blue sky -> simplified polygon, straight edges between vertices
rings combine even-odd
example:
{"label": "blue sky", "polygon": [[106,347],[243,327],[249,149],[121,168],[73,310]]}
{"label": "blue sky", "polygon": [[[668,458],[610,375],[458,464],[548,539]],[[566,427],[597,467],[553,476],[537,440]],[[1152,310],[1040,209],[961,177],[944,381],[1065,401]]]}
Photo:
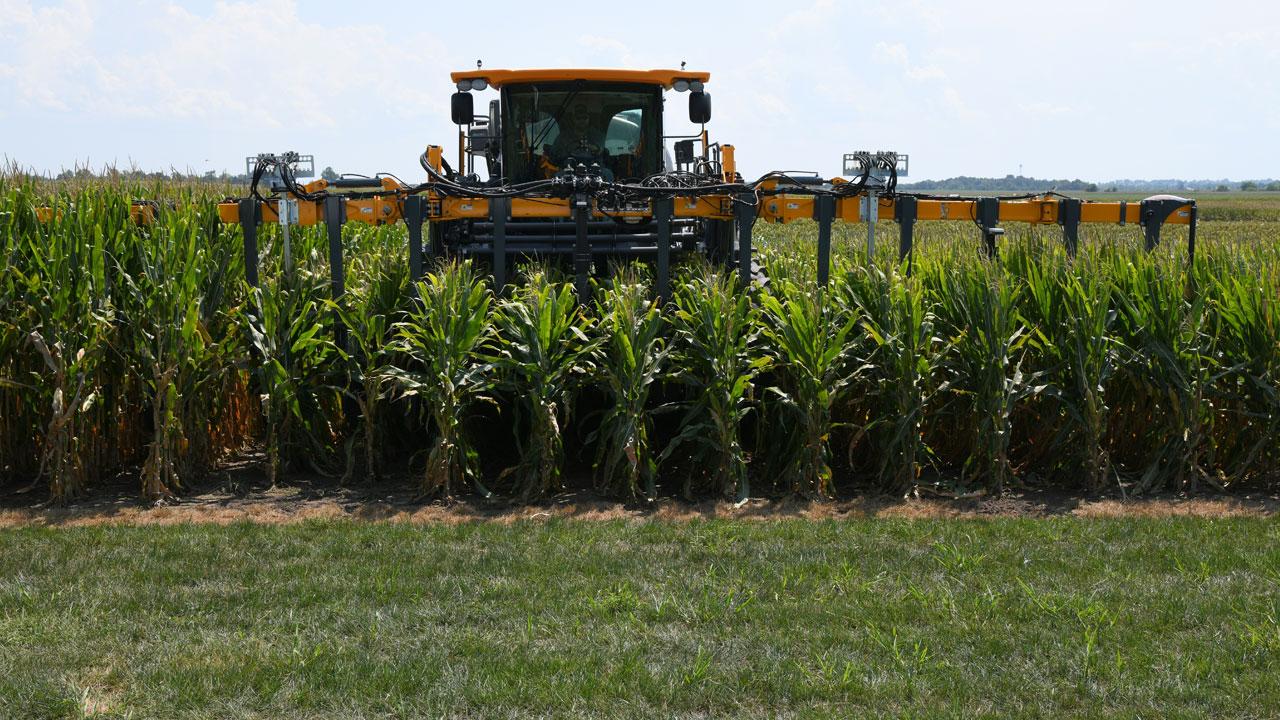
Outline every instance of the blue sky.
{"label": "blue sky", "polygon": [[[552,2],[414,3],[288,2],[112,2],[0,0],[0,155],[40,170],[110,163],[147,169],[241,170],[245,154],[296,149],[344,172],[391,172],[417,179],[416,158],[426,144],[452,145],[455,129],[448,121],[449,70],[471,68],[481,58],[487,67],[688,67],[712,72],[713,139],[734,144],[746,176],[777,168],[839,174],[841,153],[861,149],[894,149],[912,154],[912,179],[1011,174],[1103,180],[1123,178],[1251,178],[1280,176],[1280,4],[1272,2],[962,2],[796,0],[792,2]],[[683,96],[671,95],[668,115],[683,116]]]}

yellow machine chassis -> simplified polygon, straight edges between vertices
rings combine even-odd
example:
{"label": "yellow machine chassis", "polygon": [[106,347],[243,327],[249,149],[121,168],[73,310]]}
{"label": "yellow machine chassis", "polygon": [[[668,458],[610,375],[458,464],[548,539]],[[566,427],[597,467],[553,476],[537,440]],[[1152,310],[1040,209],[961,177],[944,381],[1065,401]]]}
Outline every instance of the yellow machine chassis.
{"label": "yellow machine chassis", "polygon": [[[346,220],[381,226],[403,220],[403,194],[367,198],[344,199]],[[1062,200],[1055,196],[1028,200],[999,200],[999,222],[1019,222],[1031,224],[1059,224]],[[424,194],[429,210],[425,219],[433,222],[489,218],[491,201],[483,198],[442,197],[429,192]],[[757,217],[765,222],[786,223],[814,218],[817,198],[811,195],[779,194],[762,199]],[[675,196],[673,217],[734,220],[731,195],[704,195],[700,196]],[[975,222],[979,201],[971,199],[919,199],[916,220]],[[1102,202],[1082,201],[1080,223],[1140,224],[1141,219],[1139,202]],[[572,218],[572,200],[562,198],[512,198],[508,214],[512,219]],[[863,194],[835,200],[834,220],[850,223],[862,222]],[[289,197],[298,204],[298,225],[312,225],[323,222],[323,201],[304,201]],[[653,218],[653,211],[613,211],[592,207],[595,218],[629,217]],[[1166,219],[1164,224],[1189,225],[1194,202],[1188,201]],[[239,222],[239,203],[224,202],[217,205],[221,222],[231,224]],[[261,222],[278,223],[278,200],[269,199],[261,204]],[[881,220],[896,220],[896,203],[890,199],[879,199],[877,217]],[[134,219],[152,214],[139,208]]]}

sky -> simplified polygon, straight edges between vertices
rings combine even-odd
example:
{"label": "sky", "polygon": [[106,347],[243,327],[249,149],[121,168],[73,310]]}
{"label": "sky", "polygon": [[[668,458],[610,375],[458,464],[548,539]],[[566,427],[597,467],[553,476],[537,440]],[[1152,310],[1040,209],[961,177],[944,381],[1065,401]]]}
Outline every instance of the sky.
{"label": "sky", "polygon": [[[0,157],[43,172],[79,166],[243,172],[245,155],[294,149],[342,172],[395,172],[407,181],[420,179],[417,157],[428,143],[454,147],[457,129],[449,121],[450,71],[475,68],[587,67],[688,68],[711,72],[712,140],[735,145],[740,169],[749,179],[772,169],[840,174],[843,152],[890,149],[911,155],[910,180],[1018,174],[1051,179],[1280,178],[1280,3],[1231,1],[928,2],[924,0],[669,2],[379,2],[264,0],[260,2],[113,2],[0,0]],[[684,95],[667,94],[668,134],[688,129]]]}

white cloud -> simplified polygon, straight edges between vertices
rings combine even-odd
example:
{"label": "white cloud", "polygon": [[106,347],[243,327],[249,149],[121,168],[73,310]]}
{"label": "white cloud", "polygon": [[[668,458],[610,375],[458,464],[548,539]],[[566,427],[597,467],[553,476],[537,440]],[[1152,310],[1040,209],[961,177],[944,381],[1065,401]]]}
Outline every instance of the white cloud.
{"label": "white cloud", "polygon": [[[694,8],[685,0],[647,0],[643,14],[626,5],[595,4],[582,23],[567,26],[560,9],[535,12],[519,0],[492,0],[484,6],[415,3],[351,4],[270,0],[135,0],[124,4],[77,0],[0,0],[0,152],[51,169],[85,158],[133,157],[147,167],[209,163],[233,168],[246,151],[297,148],[343,170],[392,170],[410,178],[423,144],[452,144],[455,130],[448,120],[449,70],[473,67],[478,55],[491,67],[678,66],[681,60],[712,73],[715,98],[714,138],[737,144],[744,173],[801,165],[838,172],[839,153],[857,147],[902,147],[914,152],[916,177],[1008,171],[1020,162],[1057,176],[1264,175],[1280,162],[1280,144],[1267,142],[1280,124],[1280,84],[1273,71],[1280,58],[1280,4],[1222,0],[1212,7],[1188,0],[1080,0],[1072,10],[1000,0],[975,5],[926,0],[801,0],[782,7],[764,0],[723,1]],[[713,19],[715,30],[692,44],[674,21],[695,11]],[[668,116],[682,122],[678,98],[669,97]],[[1169,153],[1168,148],[1193,146],[1203,151]],[[1045,144],[1046,134],[1066,140]]]}
{"label": "white cloud", "polygon": [[86,94],[86,89],[76,83],[77,78],[96,75],[96,64],[84,41],[93,28],[93,9],[85,3],[72,1],[62,5],[37,9],[25,2],[9,2],[0,7],[0,17],[6,17],[5,47],[12,56],[4,64],[4,76],[13,79],[17,102],[66,111]]}
{"label": "white cloud", "polygon": [[1047,101],[1037,101],[1020,103],[1016,106],[1020,112],[1026,115],[1037,116],[1047,116],[1064,115],[1076,112],[1071,106]]}
{"label": "white cloud", "polygon": [[947,87],[942,91],[941,104],[953,117],[965,120],[977,120],[983,118],[986,114],[972,108],[965,100],[960,91],[953,87]]}
{"label": "white cloud", "polygon": [[259,122],[273,126],[337,127],[341,118],[358,114],[370,98],[396,98],[392,111],[404,118],[443,109],[442,95],[405,81],[409,70],[440,65],[422,52],[432,41],[424,35],[411,45],[393,39],[384,27],[373,25],[323,25],[302,15],[294,1],[276,0],[262,3],[217,3],[209,13],[192,12],[172,2],[152,7],[133,19],[136,32],[147,40],[142,45],[94,34],[98,19],[90,5],[74,1],[36,11],[27,3],[9,2],[4,11],[12,11],[11,31],[20,39],[4,67],[16,86],[18,103],[29,108],[90,113],[99,117],[201,120],[209,122]]}
{"label": "white cloud", "polygon": [[917,67],[908,67],[906,70],[906,75],[909,79],[920,82],[931,80],[942,80],[947,78],[947,74],[940,66],[934,65],[926,65]]}
{"label": "white cloud", "polygon": [[886,43],[882,41],[876,43],[873,49],[873,53],[875,58],[878,62],[902,66],[907,66],[909,63],[909,54],[905,45],[901,43]]}
{"label": "white cloud", "polygon": [[638,67],[637,63],[629,45],[616,38],[596,35],[584,35],[579,38],[579,45],[590,49],[603,58],[607,58],[606,62],[611,63],[619,67]]}
{"label": "white cloud", "polygon": [[868,4],[868,11],[872,17],[876,19],[878,25],[896,28],[920,29],[931,34],[946,31],[947,25],[938,5],[920,0],[880,0]]}
{"label": "white cloud", "polygon": [[873,56],[878,63],[891,65],[900,68],[907,79],[917,82],[924,82],[938,80],[945,80],[948,76],[947,72],[940,66],[936,64],[917,65],[912,63],[909,50],[903,43],[888,43],[880,41],[873,46]]}
{"label": "white cloud", "polygon": [[796,34],[804,35],[828,24],[839,8],[833,0],[816,0],[809,5],[790,12],[771,26],[770,33],[771,37],[775,39]]}

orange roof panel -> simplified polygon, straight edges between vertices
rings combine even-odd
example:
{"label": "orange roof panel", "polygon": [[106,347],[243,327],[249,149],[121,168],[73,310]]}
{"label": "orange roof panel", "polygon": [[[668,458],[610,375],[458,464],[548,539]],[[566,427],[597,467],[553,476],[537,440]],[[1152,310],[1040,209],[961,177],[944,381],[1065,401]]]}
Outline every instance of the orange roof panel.
{"label": "orange roof panel", "polygon": [[558,82],[580,80],[606,82],[619,82],[660,85],[669,89],[675,81],[681,79],[706,83],[710,77],[710,73],[667,69],[643,70],[606,69],[533,69],[517,70],[495,69],[479,69],[451,73],[452,82],[474,79],[485,79],[492,87],[501,87],[506,84],[548,82]]}

